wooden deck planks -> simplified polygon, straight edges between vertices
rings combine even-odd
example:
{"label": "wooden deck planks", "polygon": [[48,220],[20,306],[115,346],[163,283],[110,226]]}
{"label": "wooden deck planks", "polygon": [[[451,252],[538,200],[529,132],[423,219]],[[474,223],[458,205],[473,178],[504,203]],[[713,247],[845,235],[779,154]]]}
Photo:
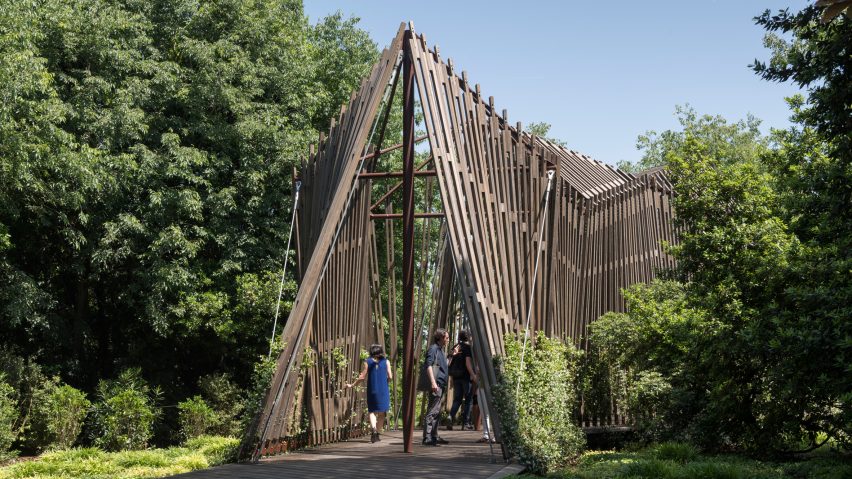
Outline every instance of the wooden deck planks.
{"label": "wooden deck planks", "polygon": [[382,441],[371,445],[368,437],[325,445],[271,458],[264,459],[257,463],[241,464],[230,464],[171,477],[183,479],[213,479],[217,478],[266,479],[289,477],[333,477],[382,479],[413,478],[432,478],[446,476],[461,479],[485,479],[507,467],[500,454],[499,444],[494,446],[494,457],[490,452],[488,444],[475,442],[481,437],[481,431],[441,431],[441,436],[452,442],[449,446],[429,447],[419,445],[419,433],[412,454],[402,453],[402,431],[391,431],[382,435]]}

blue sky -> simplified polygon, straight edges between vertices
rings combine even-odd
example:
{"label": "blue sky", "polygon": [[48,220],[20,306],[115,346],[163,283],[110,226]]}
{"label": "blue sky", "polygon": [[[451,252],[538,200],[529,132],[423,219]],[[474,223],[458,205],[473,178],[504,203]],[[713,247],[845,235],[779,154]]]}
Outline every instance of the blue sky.
{"label": "blue sky", "polygon": [[498,109],[508,109],[510,122],[546,121],[552,125],[551,134],[566,141],[570,147],[613,165],[620,160],[638,161],[641,153],[635,149],[636,137],[646,131],[676,128],[675,105],[691,104],[699,113],[720,114],[731,120],[743,119],[750,113],[763,120],[763,129],[788,126],[789,113],[783,98],[799,91],[793,85],[764,82],[747,67],[757,58],[767,59],[769,54],[762,44],[764,32],[751,19],[767,8],[799,10],[809,3],[803,0],[557,1],[501,1],[305,0],[305,12],[311,22],[340,9],[345,15],[361,17],[361,23],[380,47],[387,46],[401,21],[413,20],[416,32],[425,33],[429,45],[439,45],[443,59],[452,58],[459,69],[467,70],[471,82],[480,84],[485,95],[494,96]]}

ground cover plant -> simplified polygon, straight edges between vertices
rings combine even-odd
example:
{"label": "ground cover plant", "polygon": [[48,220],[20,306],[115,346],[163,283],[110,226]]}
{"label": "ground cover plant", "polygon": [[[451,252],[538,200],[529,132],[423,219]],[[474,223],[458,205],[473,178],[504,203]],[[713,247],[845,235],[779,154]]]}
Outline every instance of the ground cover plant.
{"label": "ground cover plant", "polygon": [[[852,462],[849,458],[828,452],[783,462],[763,461],[732,454],[716,455],[702,455],[691,444],[667,442],[633,452],[589,451],[582,455],[576,465],[564,468],[547,475],[548,478],[573,479],[780,479],[837,479],[852,478]],[[515,478],[529,478],[537,476],[523,475]]]}
{"label": "ground cover plant", "polygon": [[35,460],[17,463],[0,469],[0,479],[55,478],[84,477],[90,479],[122,478],[129,479],[158,478],[205,468],[233,461],[240,441],[235,438],[212,436],[202,436],[188,441],[182,446],[160,449],[114,452],[105,452],[96,448],[82,448],[61,450],[44,454]]}

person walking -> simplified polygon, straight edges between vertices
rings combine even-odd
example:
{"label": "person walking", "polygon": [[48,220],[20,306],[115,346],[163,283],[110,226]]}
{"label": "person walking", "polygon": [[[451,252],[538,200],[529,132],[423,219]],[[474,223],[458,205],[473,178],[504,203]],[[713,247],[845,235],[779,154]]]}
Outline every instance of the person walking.
{"label": "person walking", "polygon": [[477,380],[472,361],[471,334],[468,330],[461,330],[458,337],[459,342],[453,349],[449,362],[449,373],[453,381],[453,401],[450,413],[450,422],[446,429],[452,430],[456,415],[461,406],[463,430],[474,430],[470,417],[474,388],[474,384]]}
{"label": "person walking", "polygon": [[433,335],[433,343],[427,352],[422,372],[426,377],[430,386],[428,393],[428,402],[427,413],[424,420],[423,439],[423,444],[429,446],[435,446],[449,443],[438,436],[438,424],[440,416],[443,393],[447,383],[448,366],[444,349],[450,339],[446,329],[438,328]]}
{"label": "person walking", "polygon": [[390,407],[389,381],[393,378],[389,362],[385,357],[382,346],[374,343],[370,348],[370,356],[364,361],[360,375],[352,384],[346,384],[346,388],[351,388],[366,379],[367,385],[367,401],[371,431],[371,444],[381,440],[379,431],[383,431],[386,414]]}

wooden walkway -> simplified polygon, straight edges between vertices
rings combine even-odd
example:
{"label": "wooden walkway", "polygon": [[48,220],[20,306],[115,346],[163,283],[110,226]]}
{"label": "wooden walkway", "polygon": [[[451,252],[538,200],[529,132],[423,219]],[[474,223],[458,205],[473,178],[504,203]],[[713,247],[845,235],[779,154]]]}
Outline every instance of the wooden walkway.
{"label": "wooden walkway", "polygon": [[500,445],[494,445],[494,463],[488,443],[476,443],[481,436],[481,431],[446,431],[442,428],[440,436],[448,440],[451,444],[438,447],[428,447],[419,445],[420,431],[415,431],[415,444],[413,454],[402,453],[402,431],[393,431],[383,434],[380,442],[371,445],[369,436],[344,442],[331,444],[265,459],[255,464],[231,464],[174,476],[175,478],[198,479],[229,478],[264,479],[296,477],[317,478],[324,477],[381,479],[386,478],[428,478],[445,477],[478,479],[497,478],[517,473],[523,468],[515,464],[507,465],[502,459]]}

